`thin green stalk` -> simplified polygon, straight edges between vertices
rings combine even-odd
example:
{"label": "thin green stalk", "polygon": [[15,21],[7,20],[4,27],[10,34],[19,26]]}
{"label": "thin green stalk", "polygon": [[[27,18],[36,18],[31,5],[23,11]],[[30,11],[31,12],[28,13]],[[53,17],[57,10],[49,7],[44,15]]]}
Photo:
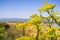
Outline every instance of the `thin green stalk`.
{"label": "thin green stalk", "polygon": [[47,11],[48,13],[56,23],[60,26],[60,24],[55,20],[57,19],[53,19],[55,18],[48,12],[50,11]]}

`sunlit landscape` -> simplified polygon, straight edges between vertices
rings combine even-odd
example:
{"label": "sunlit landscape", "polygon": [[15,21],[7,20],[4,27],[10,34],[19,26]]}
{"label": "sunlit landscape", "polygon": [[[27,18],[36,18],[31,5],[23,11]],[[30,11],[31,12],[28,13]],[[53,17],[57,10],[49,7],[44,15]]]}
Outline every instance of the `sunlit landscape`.
{"label": "sunlit landscape", "polygon": [[1,12],[0,19],[0,40],[60,40],[60,1],[59,3],[60,0],[0,0],[0,6],[1,4],[0,9],[0,14]]}

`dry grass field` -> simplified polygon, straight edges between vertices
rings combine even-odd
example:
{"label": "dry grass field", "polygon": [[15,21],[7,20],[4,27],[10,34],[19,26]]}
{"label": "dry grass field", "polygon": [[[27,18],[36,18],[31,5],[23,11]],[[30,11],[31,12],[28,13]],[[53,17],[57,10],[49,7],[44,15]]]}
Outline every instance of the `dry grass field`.
{"label": "dry grass field", "polygon": [[[16,27],[16,22],[5,22],[10,26],[7,30],[7,32],[10,34],[14,34],[15,37],[20,37],[22,33],[21,34],[21,30],[18,30]],[[29,36],[27,35],[32,36],[36,36],[36,29],[34,27],[36,26],[32,25],[30,26],[25,28],[26,35]]]}

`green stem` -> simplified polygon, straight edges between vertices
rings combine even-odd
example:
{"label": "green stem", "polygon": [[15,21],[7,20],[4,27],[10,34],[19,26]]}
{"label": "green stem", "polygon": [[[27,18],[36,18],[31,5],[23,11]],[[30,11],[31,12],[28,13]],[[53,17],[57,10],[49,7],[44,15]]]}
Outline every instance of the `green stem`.
{"label": "green stem", "polygon": [[49,12],[50,11],[47,11],[48,13],[56,23],[60,26],[60,25],[56,20]]}
{"label": "green stem", "polygon": [[51,22],[50,24],[49,19],[47,19],[49,24],[50,29],[51,27]]}

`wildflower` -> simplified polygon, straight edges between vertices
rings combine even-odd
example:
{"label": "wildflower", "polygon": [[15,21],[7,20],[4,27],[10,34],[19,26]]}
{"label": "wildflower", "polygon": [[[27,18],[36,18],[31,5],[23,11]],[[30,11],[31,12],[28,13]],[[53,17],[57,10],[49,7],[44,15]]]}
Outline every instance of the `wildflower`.
{"label": "wildflower", "polygon": [[58,29],[58,27],[53,27],[53,28],[56,32]]}
{"label": "wildflower", "polygon": [[29,17],[32,18],[38,17],[37,14],[33,14]]}
{"label": "wildflower", "polygon": [[48,4],[40,8],[39,9],[40,12],[45,11],[47,11],[54,8],[56,5],[54,4]]}
{"label": "wildflower", "polygon": [[26,26],[27,24],[28,23],[24,23],[16,25],[16,28],[20,28]]}

